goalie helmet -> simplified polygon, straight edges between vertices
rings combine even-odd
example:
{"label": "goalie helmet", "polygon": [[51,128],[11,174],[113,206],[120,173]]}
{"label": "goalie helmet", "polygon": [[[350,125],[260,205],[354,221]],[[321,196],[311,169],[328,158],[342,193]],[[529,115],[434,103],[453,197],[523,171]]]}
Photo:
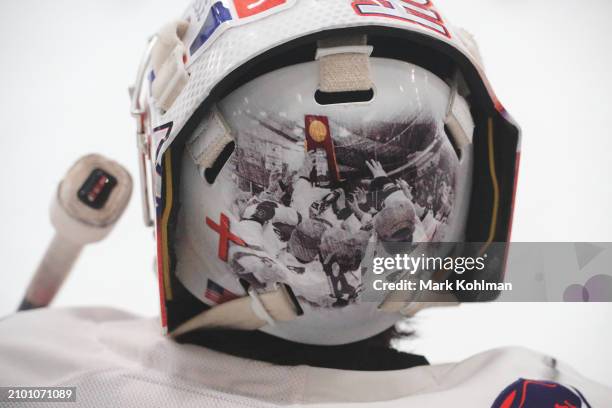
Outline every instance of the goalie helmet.
{"label": "goalie helmet", "polygon": [[[164,27],[151,41],[132,92],[132,112],[137,118],[145,223],[155,226],[163,327],[176,336],[194,329],[220,327],[263,331],[288,340],[313,344],[345,344],[375,335],[435,298],[395,298],[392,293],[374,291],[368,262],[374,256],[391,255],[399,243],[425,251],[429,242],[506,242],[510,232],[520,132],[490,89],[473,40],[465,31],[451,27],[429,0],[259,0],[194,1],[180,20]],[[487,279],[502,280],[501,267],[488,275]],[[441,300],[470,300],[457,293]]]}

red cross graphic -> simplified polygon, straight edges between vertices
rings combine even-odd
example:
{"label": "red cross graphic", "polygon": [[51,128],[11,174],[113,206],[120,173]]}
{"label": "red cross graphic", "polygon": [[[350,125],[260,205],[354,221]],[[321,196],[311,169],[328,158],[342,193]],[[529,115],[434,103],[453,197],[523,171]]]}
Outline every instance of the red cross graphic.
{"label": "red cross graphic", "polygon": [[246,244],[242,239],[230,232],[230,220],[225,214],[221,213],[220,218],[220,224],[217,224],[212,220],[208,217],[206,217],[206,222],[209,227],[215,231],[220,234],[219,241],[218,255],[221,260],[227,262],[228,258],[228,253],[229,241],[237,244],[242,246],[246,246]]}

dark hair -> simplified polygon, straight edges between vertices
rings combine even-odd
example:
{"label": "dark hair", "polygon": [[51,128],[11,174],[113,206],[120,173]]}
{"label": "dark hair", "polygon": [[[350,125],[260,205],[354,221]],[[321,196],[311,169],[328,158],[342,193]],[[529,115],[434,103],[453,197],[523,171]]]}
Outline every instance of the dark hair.
{"label": "dark hair", "polygon": [[412,336],[411,332],[404,332],[400,333],[393,327],[381,333],[365,340],[349,344],[334,346],[320,346],[297,343],[275,337],[259,331],[217,330],[196,331],[180,336],[177,341],[181,343],[197,344],[211,349],[238,357],[257,360],[285,366],[305,365],[328,368],[367,371],[380,371],[401,369],[429,364],[424,357],[401,352],[391,347],[391,340]]}

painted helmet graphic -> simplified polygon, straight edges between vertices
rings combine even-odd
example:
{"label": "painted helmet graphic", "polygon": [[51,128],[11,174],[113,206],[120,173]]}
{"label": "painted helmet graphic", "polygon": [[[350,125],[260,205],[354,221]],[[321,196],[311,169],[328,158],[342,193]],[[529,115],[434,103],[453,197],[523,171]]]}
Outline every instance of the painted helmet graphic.
{"label": "painted helmet graphic", "polygon": [[389,303],[390,293],[371,293],[372,274],[366,264],[373,255],[392,254],[398,245],[423,248],[432,242],[505,242],[509,237],[520,132],[497,100],[482,71],[474,42],[468,34],[449,25],[429,1],[222,0],[193,2],[180,21],[165,26],[151,41],[132,94],[132,110],[137,118],[146,224],[155,225],[163,325],[174,335],[201,328],[257,329],[289,340],[313,344],[343,344],[367,338],[390,327],[417,305],[437,299],[413,299]]}

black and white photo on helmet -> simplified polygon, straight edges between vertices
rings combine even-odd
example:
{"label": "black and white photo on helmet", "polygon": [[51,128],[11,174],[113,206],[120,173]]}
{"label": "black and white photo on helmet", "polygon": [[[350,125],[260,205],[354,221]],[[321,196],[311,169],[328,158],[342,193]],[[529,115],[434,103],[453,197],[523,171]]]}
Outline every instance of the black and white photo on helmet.
{"label": "black and white photo on helmet", "polygon": [[[358,302],[368,279],[366,257],[386,251],[381,242],[408,244],[458,240],[453,223],[464,216],[456,207],[456,196],[467,192],[457,191],[458,179],[462,176],[459,157],[444,126],[451,90],[444,81],[421,67],[399,61],[373,59],[371,63],[375,89],[373,98],[369,101],[346,104],[322,105],[315,100],[317,74],[314,62],[284,68],[257,78],[237,89],[218,103],[217,108],[230,130],[235,144],[234,151],[212,186],[208,185],[187,146],[183,162],[183,220],[200,220],[215,207],[232,218],[231,229],[245,241],[247,248],[230,244],[228,264],[220,267],[228,270],[235,280],[244,279],[253,289],[265,291],[280,283],[288,285],[300,301],[315,307],[341,307]],[[180,248],[177,276],[197,297],[206,283],[186,266],[189,256],[198,256],[203,265],[210,261],[197,253],[215,245],[204,223],[184,223],[179,225],[180,237],[191,242],[192,251]],[[187,145],[206,134],[206,125],[196,129]],[[215,281],[229,282],[221,272],[214,277],[212,264],[209,273]],[[314,138],[321,142],[313,148],[308,139]],[[400,106],[393,103],[401,98],[406,102]]]}

